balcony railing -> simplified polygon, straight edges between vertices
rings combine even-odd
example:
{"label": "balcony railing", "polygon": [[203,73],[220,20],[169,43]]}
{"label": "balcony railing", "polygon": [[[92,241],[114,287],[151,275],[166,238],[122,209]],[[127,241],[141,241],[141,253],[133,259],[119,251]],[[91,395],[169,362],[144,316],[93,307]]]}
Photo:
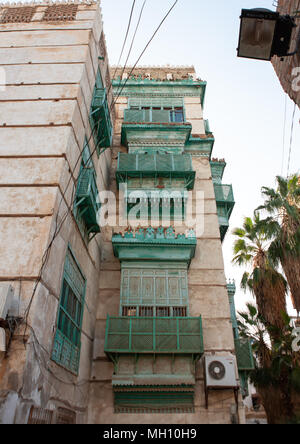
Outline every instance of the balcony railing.
{"label": "balcony railing", "polygon": [[204,350],[201,317],[190,318],[148,317],[108,317],[106,327],[105,345],[104,349],[107,354],[118,353],[165,353],[188,354],[202,355]]}
{"label": "balcony railing", "polygon": [[153,154],[133,154],[119,153],[117,171],[116,173],[118,182],[125,182],[128,177],[159,177],[182,178],[186,179],[186,183],[187,189],[192,189],[194,185],[195,175],[195,171],[193,171],[191,155],[187,154],[183,155],[155,153]]}
{"label": "balcony railing", "polygon": [[124,110],[124,122],[133,123],[147,122],[148,123],[152,122],[153,123],[180,123],[185,122],[183,112],[179,112],[172,110],[156,110],[149,108],[151,109],[140,109],[142,110],[128,109]]}
{"label": "balcony railing", "polygon": [[240,339],[235,339],[235,348],[237,360],[238,370],[241,371],[249,371],[254,370],[254,361],[251,343],[249,339],[243,338],[238,338]]}
{"label": "balcony railing", "polygon": [[83,168],[80,173],[76,194],[75,205],[78,208],[80,216],[82,217],[85,223],[89,233],[96,233],[101,232],[97,220],[97,214],[101,204],[97,201],[98,191],[95,176],[93,168]]}
{"label": "balcony railing", "polygon": [[112,126],[108,104],[107,100],[107,96],[105,88],[96,88],[94,94],[91,106],[91,112],[90,116],[91,120],[91,124],[94,131],[94,135],[97,139],[97,143],[99,144],[99,147],[107,147],[111,146],[112,142]]}

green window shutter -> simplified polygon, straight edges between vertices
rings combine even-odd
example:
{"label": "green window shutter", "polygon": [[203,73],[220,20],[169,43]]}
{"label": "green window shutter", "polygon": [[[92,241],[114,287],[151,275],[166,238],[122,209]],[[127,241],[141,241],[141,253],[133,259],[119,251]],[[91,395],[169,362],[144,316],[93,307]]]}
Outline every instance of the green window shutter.
{"label": "green window shutter", "polygon": [[98,190],[96,180],[96,175],[92,158],[87,140],[85,138],[85,142],[82,154],[82,161],[79,174],[74,203],[74,214],[82,235],[88,240],[91,233],[96,234],[100,232],[100,228],[98,224],[97,217],[100,206],[98,198]]}
{"label": "green window shutter", "polygon": [[80,355],[81,341],[81,333],[84,305],[86,281],[71,251],[68,249],[65,261],[62,286],[59,307],[57,328],[54,340],[52,355],[53,360],[67,369],[76,374],[78,373]]}
{"label": "green window shutter", "polygon": [[110,147],[112,143],[112,139],[113,131],[110,114],[110,110],[108,105],[107,96],[107,92],[103,85],[103,83],[100,72],[98,69],[92,100],[90,114],[90,125],[92,130],[95,143],[97,147],[97,152],[99,157],[100,152],[100,148],[105,148]]}
{"label": "green window shutter", "polygon": [[[144,306],[151,307],[188,307],[187,270],[168,270],[157,268],[144,270],[141,268],[123,268],[121,277],[120,308],[120,315],[124,306],[133,306],[140,307]],[[186,310],[186,316],[188,310]]]}

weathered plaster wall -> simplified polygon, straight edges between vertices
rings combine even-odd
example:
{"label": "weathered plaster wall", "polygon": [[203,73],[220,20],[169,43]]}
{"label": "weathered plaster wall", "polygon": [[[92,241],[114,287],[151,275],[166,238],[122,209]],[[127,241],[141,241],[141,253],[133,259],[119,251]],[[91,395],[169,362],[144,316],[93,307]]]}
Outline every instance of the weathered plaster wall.
{"label": "weathered plaster wall", "polygon": [[[290,56],[282,58],[275,56],[272,59],[272,63],[281,84],[284,90],[296,104],[300,107],[300,50],[294,56]],[[299,0],[279,0],[278,2],[277,11],[282,15],[296,16],[296,21],[297,27],[294,28],[291,41],[290,52],[294,51],[296,47],[296,43],[300,28],[300,4]]]}
{"label": "weathered plaster wall", "polygon": [[[196,377],[195,414],[114,414],[113,395],[111,381],[113,369],[113,365],[107,358],[104,352],[105,327],[107,314],[114,316],[119,316],[120,290],[120,280],[121,276],[119,260],[114,257],[111,241],[112,233],[122,231],[125,227],[116,227],[103,230],[103,241],[99,296],[99,302],[97,311],[92,373],[91,378],[88,422],[93,423],[107,423],[126,424],[136,423],[149,424],[153,423],[166,424],[170,423],[179,424],[206,424],[231,423],[231,407],[235,404],[233,392],[227,390],[212,392],[209,397],[209,410],[205,409],[204,382],[202,364],[198,361]],[[189,287],[190,316],[203,316],[203,330],[205,353],[226,354],[234,353],[233,337],[220,236],[216,205],[209,158],[193,157],[193,167],[196,172],[195,191],[204,191],[204,231],[198,238],[195,258],[193,259],[188,273]],[[125,146],[121,146],[121,128],[124,110],[127,106],[127,97],[119,97],[116,104],[116,116],[111,176],[111,190],[117,192],[117,187],[115,177],[115,172],[117,165],[117,155],[119,151],[126,152]],[[203,113],[199,98],[190,98],[185,98],[185,105],[187,120],[191,122],[193,127],[192,133],[196,135],[204,135]],[[158,68],[154,68],[152,73],[151,68],[144,68],[134,74],[141,74],[147,69],[153,78],[165,78],[169,68],[163,68],[161,73]],[[243,410],[240,406],[240,421],[244,422]],[[177,69],[177,78],[187,73]]]}
{"label": "weathered plaster wall", "polygon": [[[109,88],[108,62],[102,30],[102,20],[99,5],[82,3],[78,7],[76,21],[46,22],[42,20],[46,6],[38,6],[31,22],[27,23],[0,23],[0,59],[6,74],[7,85],[4,91],[0,91],[0,260],[0,281],[11,282],[19,302],[19,316],[22,316],[32,296],[34,286],[39,273],[45,249],[53,235],[56,226],[68,215],[52,246],[31,306],[28,322],[33,328],[36,336],[27,328],[25,349],[23,343],[24,325],[16,331],[7,357],[0,362],[0,423],[26,423],[31,404],[52,410],[61,405],[77,412],[77,422],[85,422],[95,321],[95,309],[98,298],[101,234],[87,245],[83,240],[71,210],[75,179],[79,173],[81,151],[84,145],[84,137],[90,138],[91,130],[88,118],[97,69],[99,65],[103,80]],[[50,360],[57,319],[57,314],[65,256],[69,243],[87,279],[87,286],[82,329],[80,368],[78,378]],[[94,153],[93,158],[97,174],[98,189],[108,188],[111,155],[108,150],[100,158]],[[94,152],[94,143],[91,137],[90,148]],[[97,59],[101,56],[105,56],[104,62]],[[112,93],[108,97],[111,104]]]}

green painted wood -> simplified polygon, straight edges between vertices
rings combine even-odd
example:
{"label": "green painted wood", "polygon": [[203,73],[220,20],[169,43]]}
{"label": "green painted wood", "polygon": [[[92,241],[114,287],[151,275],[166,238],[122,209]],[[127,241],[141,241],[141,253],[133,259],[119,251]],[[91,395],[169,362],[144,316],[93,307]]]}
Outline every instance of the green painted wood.
{"label": "green painted wood", "polygon": [[110,147],[112,144],[113,129],[110,115],[110,111],[108,105],[106,89],[102,87],[98,87],[96,83],[94,90],[92,99],[90,117],[90,121],[94,137],[95,142],[97,146],[97,150],[98,156],[100,152],[100,148],[105,147]]}
{"label": "green painted wood", "polygon": [[58,315],[57,328],[54,340],[51,358],[56,362],[77,375],[79,366],[81,342],[81,334],[86,286],[86,280],[77,264],[76,260],[70,249],[68,249],[65,261]]}
{"label": "green painted wood", "polygon": [[149,389],[137,390],[141,387],[133,387],[128,390],[114,390],[114,399],[115,413],[190,413],[194,412],[194,387],[186,387],[180,391],[171,388],[157,391]]}
{"label": "green painted wood", "polygon": [[220,161],[211,161],[210,163],[212,174],[213,183],[221,185],[224,172],[226,166],[226,162]]}
{"label": "green painted wood", "polygon": [[216,200],[219,223],[221,238],[222,242],[229,227],[229,221],[232,211],[234,207],[235,203],[233,192],[232,185],[228,185],[216,183],[214,183],[214,188]]}
{"label": "green painted wood", "polygon": [[156,98],[164,98],[162,99],[171,98],[196,97],[200,97],[202,106],[204,105],[206,87],[207,83],[203,81],[195,81],[192,79],[173,81],[168,81],[150,80],[146,79],[142,80],[137,78],[136,79],[118,80],[112,80],[114,95],[117,95],[119,88],[122,88],[122,96],[138,99],[139,98],[147,99]]}
{"label": "green painted wood", "polygon": [[235,339],[235,349],[237,360],[238,370],[241,371],[249,371],[254,370],[255,367],[254,362],[253,353],[250,339],[242,338],[238,338],[240,339]]}
{"label": "green painted wood", "polygon": [[189,122],[184,122],[123,122],[122,126],[121,139],[122,145],[127,146],[138,141],[141,146],[151,140],[156,140],[160,144],[163,150],[164,145],[167,152],[170,144],[176,143],[177,145],[181,144],[183,149],[191,134],[192,126]]}
{"label": "green painted wood", "polygon": [[193,229],[188,236],[182,234],[175,237],[174,229],[170,227],[172,231],[165,230],[161,236],[160,233],[160,229],[154,230],[153,237],[146,236],[145,230],[141,229],[134,233],[129,233],[124,237],[120,234],[113,234],[112,241],[114,253],[121,261],[158,261],[162,262],[166,261],[185,262],[188,266],[191,260],[194,256],[197,242]]}
{"label": "green painted wood", "polygon": [[195,180],[195,172],[192,166],[192,160],[189,154],[180,155],[176,154],[168,154],[156,152],[157,153],[137,154],[118,153],[118,167],[116,173],[116,177],[118,184],[126,182],[132,178],[137,178],[141,179],[146,178],[156,178],[183,179],[187,190],[193,189]]}
{"label": "green painted wood", "polygon": [[99,210],[101,206],[98,199],[98,188],[97,188],[95,172],[93,167],[87,167],[83,166],[80,170],[75,199],[75,206],[79,211],[79,216],[83,219],[89,233],[100,233],[100,228],[98,224],[97,215]]}
{"label": "green painted wood", "polygon": [[147,354],[160,353],[193,354],[201,356],[203,353],[202,327],[198,317],[193,318],[189,317],[172,318],[168,317],[109,317],[109,321],[106,326],[107,332],[104,350],[109,355],[115,353],[149,353]]}

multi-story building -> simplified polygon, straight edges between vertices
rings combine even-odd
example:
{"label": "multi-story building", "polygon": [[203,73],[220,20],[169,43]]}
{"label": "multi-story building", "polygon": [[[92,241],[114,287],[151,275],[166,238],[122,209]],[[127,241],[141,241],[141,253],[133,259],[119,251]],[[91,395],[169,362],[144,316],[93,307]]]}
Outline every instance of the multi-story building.
{"label": "multi-story building", "polygon": [[[91,2],[3,7],[0,12],[0,53],[7,84],[0,92],[0,191],[1,195],[0,320],[0,423],[169,423],[184,424],[244,422],[243,407],[236,386],[219,386],[219,390],[206,390],[203,356],[230,361],[236,385],[239,370],[245,370],[244,359],[249,357],[249,347],[234,336],[221,244],[227,230],[234,201],[231,185],[221,184],[225,162],[210,158],[215,139],[203,117],[206,82],[197,78],[193,67],[161,68],[109,69],[99,5]],[[237,350],[237,368],[234,358]]]}

